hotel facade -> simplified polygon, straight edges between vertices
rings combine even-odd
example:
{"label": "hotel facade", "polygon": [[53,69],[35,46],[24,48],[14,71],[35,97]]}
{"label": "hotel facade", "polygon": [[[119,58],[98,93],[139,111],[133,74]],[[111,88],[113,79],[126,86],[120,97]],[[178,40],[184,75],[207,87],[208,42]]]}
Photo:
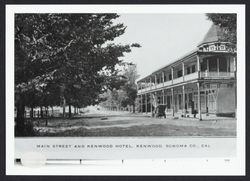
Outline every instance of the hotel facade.
{"label": "hotel facade", "polygon": [[201,120],[205,115],[226,116],[236,116],[236,108],[236,50],[232,44],[233,43],[221,41],[222,31],[217,25],[212,25],[201,43],[197,47],[197,48],[184,56],[151,73],[151,74],[137,81],[139,106],[139,112],[148,113],[153,112],[158,105],[165,105],[166,109],[165,112],[174,116],[190,117],[191,116],[197,114],[197,118]]}

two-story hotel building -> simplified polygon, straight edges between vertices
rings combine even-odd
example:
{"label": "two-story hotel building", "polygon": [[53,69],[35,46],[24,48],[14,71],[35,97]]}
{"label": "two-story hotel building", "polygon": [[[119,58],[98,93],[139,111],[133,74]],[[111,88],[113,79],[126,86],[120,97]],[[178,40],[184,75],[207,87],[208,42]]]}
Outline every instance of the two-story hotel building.
{"label": "two-story hotel building", "polygon": [[218,116],[235,116],[236,110],[236,50],[232,43],[221,41],[223,33],[219,26],[212,25],[201,43],[195,49],[184,56],[170,63],[137,81],[140,112],[152,112],[157,105],[161,104],[166,105],[166,112],[170,112],[172,116],[180,115],[185,117],[191,114],[191,108],[197,112],[197,117],[201,120],[204,114],[208,115],[212,114]]}

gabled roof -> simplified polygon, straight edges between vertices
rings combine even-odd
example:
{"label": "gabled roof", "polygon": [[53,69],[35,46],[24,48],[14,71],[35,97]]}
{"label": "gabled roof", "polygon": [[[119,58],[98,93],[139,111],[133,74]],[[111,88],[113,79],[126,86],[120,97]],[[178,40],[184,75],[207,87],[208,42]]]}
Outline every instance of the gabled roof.
{"label": "gabled roof", "polygon": [[215,42],[217,42],[221,41],[223,36],[223,32],[221,28],[217,25],[213,24],[212,25],[203,39],[201,43],[200,42],[198,46],[202,45],[203,44]]}

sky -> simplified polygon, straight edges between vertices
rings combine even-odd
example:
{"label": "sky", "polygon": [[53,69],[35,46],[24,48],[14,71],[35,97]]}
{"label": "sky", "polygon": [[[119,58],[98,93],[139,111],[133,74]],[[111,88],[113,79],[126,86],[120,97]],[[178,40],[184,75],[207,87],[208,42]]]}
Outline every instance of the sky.
{"label": "sky", "polygon": [[139,48],[133,48],[132,52],[125,54],[124,60],[126,61],[135,63],[137,66],[138,74],[140,75],[139,79],[144,77],[148,75],[154,71],[181,57],[196,48],[203,38],[212,24],[212,22],[208,20],[204,14],[121,14],[119,18],[115,22],[123,23],[127,27],[125,33],[119,37],[114,40],[116,44],[117,43],[125,44],[138,43],[143,47]]}

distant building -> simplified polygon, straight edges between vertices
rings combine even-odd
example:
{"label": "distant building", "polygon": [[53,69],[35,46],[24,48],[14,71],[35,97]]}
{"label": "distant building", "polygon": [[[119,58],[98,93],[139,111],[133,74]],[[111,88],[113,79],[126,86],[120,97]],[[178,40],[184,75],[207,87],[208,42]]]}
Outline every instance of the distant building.
{"label": "distant building", "polygon": [[219,26],[212,25],[202,41],[195,50],[159,69],[147,76],[137,81],[140,112],[152,112],[155,106],[161,104],[166,105],[166,111],[174,115],[179,114],[186,116],[190,114],[197,113],[197,118],[202,119],[202,114],[214,114],[218,116],[234,116],[236,109],[236,51],[231,42],[225,42],[221,41],[222,31]]}

